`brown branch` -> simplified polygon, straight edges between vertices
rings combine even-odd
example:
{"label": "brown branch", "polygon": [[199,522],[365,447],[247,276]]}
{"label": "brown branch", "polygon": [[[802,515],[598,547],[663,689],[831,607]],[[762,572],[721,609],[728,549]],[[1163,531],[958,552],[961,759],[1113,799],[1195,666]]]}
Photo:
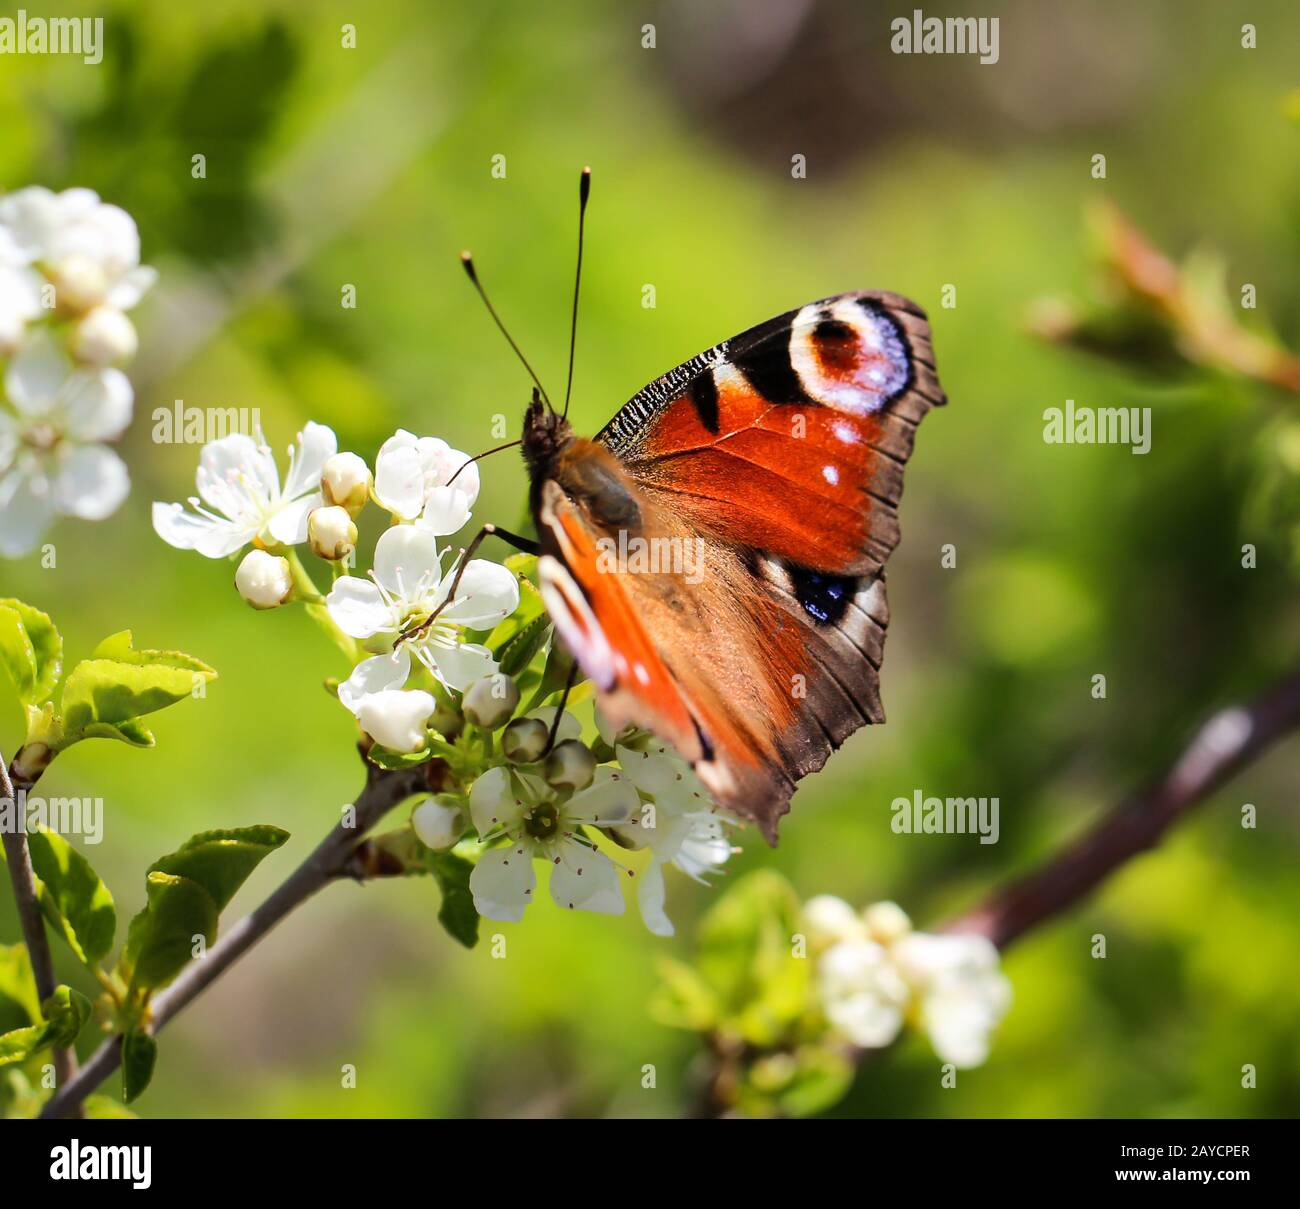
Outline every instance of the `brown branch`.
{"label": "brown branch", "polygon": [[[1252,705],[1223,708],[1209,717],[1164,774],[1149,787],[1125,799],[1089,831],[1029,875],[992,894],[983,903],[943,926],[942,931],[985,935],[1001,950],[1025,933],[1073,906],[1130,859],[1155,846],[1170,826],[1300,725],[1300,675],[1298,671]],[[714,1052],[698,1094],[693,1116],[717,1119],[731,1110],[726,1085],[745,1055]],[[886,1049],[849,1046],[845,1052],[858,1069],[881,1056]]]}
{"label": "brown branch", "polygon": [[[38,996],[42,1002],[54,993],[57,985],[53,959],[40,906],[24,823],[19,820],[19,805],[14,783],[2,753],[0,753],[0,798],[13,803],[15,825],[12,831],[5,830],[3,837],[4,850],[24,940],[29,954]],[[77,1070],[75,1055],[70,1048],[54,1047],[53,1054],[57,1087],[67,1086]],[[21,778],[20,783],[25,792],[30,788],[30,782]]]}
{"label": "brown branch", "polygon": [[1036,871],[991,895],[986,901],[947,925],[946,931],[984,934],[1001,948],[1044,921],[1070,908],[1127,861],[1154,846],[1172,824],[1300,724],[1300,675],[1296,673],[1252,705],[1226,708],[1215,713],[1200,727],[1182,753],[1154,784],[1124,800],[1092,829]]}
{"label": "brown branch", "polygon": [[[152,1000],[149,1029],[154,1035],[281,920],[339,874],[346,865],[359,839],[400,801],[426,787],[421,767],[387,773],[367,764],[368,782],[353,804],[354,820],[341,820],[289,878],[260,905],[226,932],[204,957],[189,964],[174,982]],[[72,1080],[52,1097],[41,1113],[42,1117],[64,1117],[120,1065],[120,1035],[105,1040]]]}

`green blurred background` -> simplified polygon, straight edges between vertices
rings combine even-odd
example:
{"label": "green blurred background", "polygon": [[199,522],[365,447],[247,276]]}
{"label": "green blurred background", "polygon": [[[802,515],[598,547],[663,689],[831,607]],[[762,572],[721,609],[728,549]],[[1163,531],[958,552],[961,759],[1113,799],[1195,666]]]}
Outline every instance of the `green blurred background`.
{"label": "green blurred background", "polygon": [[[1300,631],[1287,516],[1258,503],[1296,399],[1227,376],[1143,374],[1037,341],[1025,328],[1036,297],[1085,295],[1092,275],[1084,207],[1109,199],[1172,252],[1209,246],[1226,259],[1230,294],[1253,282],[1261,305],[1246,321],[1300,343],[1300,129],[1285,111],[1300,49],[1300,11],[1292,2],[927,4],[926,12],[1001,16],[1001,62],[889,54],[889,20],[913,6],[842,3],[461,4],[250,2],[26,3],[28,12],[105,16],[102,65],[27,56],[0,60],[0,185],[91,186],[133,214],[162,283],[141,307],[136,422],[123,443],[134,491],[110,523],[59,525],[57,570],[0,564],[0,595],[19,595],[55,616],[73,657],[125,626],[145,645],[189,649],[221,672],[207,699],[160,716],[156,752],[84,743],[57,762],[43,790],[106,799],[106,839],[91,855],[127,917],[142,904],[144,865],[200,828],[276,822],[294,838],[259,869],[226,918],[253,904],[315,843],[359,786],[351,720],[319,687],[341,668],[329,643],[295,610],[256,615],[233,592],[231,567],[167,548],[149,528],[150,501],[191,495],[197,448],[150,443],[155,406],[256,406],[277,449],[313,417],[366,457],[399,425],[481,451],[501,413],[513,436],[528,384],[466,284],[455,254],[470,246],[496,302],[554,394],[563,381],[579,167],[595,169],[573,411],[592,432],[643,382],[719,339],[813,297],[870,286],[905,292],[930,311],[949,407],[926,421],[907,480],[883,689],[890,725],[861,732],[800,791],[776,852],[748,833],[729,873],[775,866],[803,893],[899,901],[922,925],[941,919],[1042,858],[1164,763],[1211,707],[1261,691],[1295,660]],[[676,939],[649,937],[634,911],[617,920],[535,906],[507,935],[508,959],[457,949],[436,925],[437,890],[425,881],[332,887],[289,920],[168,1029],[144,1115],[678,1115],[689,1100],[696,1039],[654,1024],[647,1011],[658,954],[687,955],[694,920],[717,893],[669,876]],[[1291,739],[1073,913],[1021,941],[1006,956],[1017,999],[987,1064],[944,1092],[925,1040],[912,1038],[864,1073],[837,1115],[1267,1115],[1300,1111],[1297,742]],[[1000,796],[1002,840],[891,834],[888,803],[914,791]],[[1064,402],[1154,409],[1153,451],[1045,445],[1041,411]],[[486,463],[477,519],[515,523],[523,506],[523,468],[505,454]],[[20,736],[17,705],[1,702],[0,741],[10,753]],[[1259,806],[1258,830],[1239,826],[1243,802]],[[1088,956],[1093,933],[1108,935],[1108,960]],[[1239,45],[1244,20],[1258,25],[1258,50]],[[1240,568],[1245,541],[1259,546],[1258,569]],[[1258,1089],[1240,1088],[1242,1064],[1258,1066]],[[940,568],[942,544],[957,545],[957,569]],[[342,1064],[357,1066],[357,1089],[340,1089]],[[1089,175],[1095,153],[1108,156],[1108,180]],[[793,154],[807,156],[807,180],[791,179]],[[357,48],[340,47],[344,23],[357,23]],[[344,283],[357,286],[357,309],[339,306]],[[1104,702],[1088,692],[1097,672],[1109,678]],[[4,894],[3,936],[18,934]]]}

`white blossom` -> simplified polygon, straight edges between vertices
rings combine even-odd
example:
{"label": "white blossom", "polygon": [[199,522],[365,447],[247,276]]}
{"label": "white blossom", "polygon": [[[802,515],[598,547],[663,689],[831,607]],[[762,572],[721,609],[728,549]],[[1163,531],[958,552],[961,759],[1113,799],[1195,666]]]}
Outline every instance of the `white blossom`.
{"label": "white blossom", "polygon": [[608,767],[599,768],[591,786],[563,800],[538,776],[497,765],[480,775],[470,790],[471,816],[482,840],[503,838],[508,842],[483,852],[469,880],[478,913],[493,920],[518,921],[531,900],[536,881],[534,859],[551,863],[550,892],[558,906],[619,915],[626,909],[618,881],[618,868],[583,831],[584,827],[609,827],[624,822],[639,802],[631,782]]}
{"label": "white blossom", "polygon": [[322,467],[338,446],[335,434],[329,427],[310,421],[299,435],[297,447],[289,450],[289,469],[282,487],[274,457],[264,442],[243,434],[231,434],[204,445],[195,479],[198,495],[188,500],[194,512],[186,512],[182,504],[154,502],[152,518],[155,531],[168,543],[180,549],[193,549],[210,558],[226,558],[254,540],[267,545],[295,545],[306,541],[309,514],[323,503],[320,487]]}
{"label": "white blossom", "polygon": [[135,222],[122,208],[102,202],[94,191],[80,187],[56,194],[37,185],[0,197],[0,225],[8,232],[8,241],[25,264],[35,265],[55,287],[57,305],[67,313],[81,314],[104,303],[122,312],[135,306],[156,279],[156,270],[140,265],[140,240]]}
{"label": "white blossom", "polygon": [[0,555],[17,558],[35,548],[48,525],[60,514],[101,521],[116,510],[129,492],[129,474],[120,457],[100,442],[117,438],[130,423],[134,399],[130,383],[118,369],[76,370],[45,333],[28,341],[11,361],[4,376],[5,393],[17,415],[0,412]]}
{"label": "white blossom", "polygon": [[462,628],[489,628],[512,613],[519,603],[518,580],[504,567],[486,560],[470,560],[453,599],[448,599],[456,570],[443,573],[436,536],[416,526],[399,525],[387,529],[377,542],[370,580],[347,575],[336,581],[326,601],[330,616],[343,632],[357,639],[378,639],[398,645],[402,653],[409,651],[447,688],[460,691],[482,677],[495,673],[498,666],[486,646],[462,642]]}
{"label": "white blossom", "polygon": [[481,487],[477,464],[439,438],[419,437],[405,430],[399,430],[382,445],[376,459],[373,493],[377,502],[401,521],[415,522],[438,537],[455,533],[467,523]]}

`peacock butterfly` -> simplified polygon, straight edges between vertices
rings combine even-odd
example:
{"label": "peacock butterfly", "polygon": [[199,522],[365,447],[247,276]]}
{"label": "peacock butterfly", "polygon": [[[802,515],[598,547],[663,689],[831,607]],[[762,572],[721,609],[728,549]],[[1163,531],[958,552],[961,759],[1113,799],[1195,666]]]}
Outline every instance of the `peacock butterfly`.
{"label": "peacock butterfly", "polygon": [[[773,318],[686,361],[638,391],[592,440],[576,435],[563,412],[554,409],[537,379],[521,437],[537,543],[486,525],[469,550],[491,532],[539,553],[540,591],[559,638],[594,685],[602,710],[615,726],[633,723],[654,731],[690,762],[721,808],[756,822],[771,843],[797,783],[864,724],[884,722],[878,679],[888,618],[884,565],[899,539],[897,509],[916,428],[928,410],[947,401],[937,379],[928,323],[922,309],[895,293],[864,291],[833,295]],[[682,560],[652,559],[640,569],[606,555],[630,545],[698,553],[693,575],[682,575]],[[466,252],[464,267],[529,374],[533,373],[488,300]],[[590,173],[584,170],[580,192],[578,283]]]}

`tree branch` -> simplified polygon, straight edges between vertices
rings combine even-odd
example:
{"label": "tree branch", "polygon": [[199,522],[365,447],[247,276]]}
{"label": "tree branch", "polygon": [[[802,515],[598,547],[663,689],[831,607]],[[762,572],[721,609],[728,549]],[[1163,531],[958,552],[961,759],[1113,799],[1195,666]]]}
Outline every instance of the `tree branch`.
{"label": "tree branch", "polygon": [[[354,820],[341,820],[289,878],[260,905],[223,935],[205,957],[190,963],[170,986],[152,999],[149,1030],[154,1035],[281,920],[341,872],[357,843],[383,816],[405,798],[426,788],[422,766],[402,771],[382,771],[367,764],[368,782],[353,804]],[[46,1105],[41,1117],[64,1117],[120,1065],[121,1037],[116,1035],[103,1043],[69,1083],[61,1087]]]}
{"label": "tree branch", "polygon": [[[0,752],[0,798],[13,803],[15,824],[13,831],[4,831],[3,840],[6,861],[15,897],[20,924],[30,959],[38,995],[42,1002],[54,993],[57,984],[53,959],[37,894],[35,877],[23,822],[19,822],[19,805],[16,792],[4,756]],[[70,1048],[56,1047],[53,1054],[57,1087],[66,1087],[76,1071],[75,1055]],[[22,781],[24,791],[30,787],[27,782]]]}
{"label": "tree branch", "polygon": [[1001,948],[1044,921],[1070,908],[1128,860],[1155,846],[1167,828],[1300,724],[1300,673],[1296,673],[1252,705],[1224,708],[1207,719],[1168,770],[1152,785],[1124,800],[1092,829],[1035,872],[990,896],[985,902],[948,924],[945,931],[983,934]]}

